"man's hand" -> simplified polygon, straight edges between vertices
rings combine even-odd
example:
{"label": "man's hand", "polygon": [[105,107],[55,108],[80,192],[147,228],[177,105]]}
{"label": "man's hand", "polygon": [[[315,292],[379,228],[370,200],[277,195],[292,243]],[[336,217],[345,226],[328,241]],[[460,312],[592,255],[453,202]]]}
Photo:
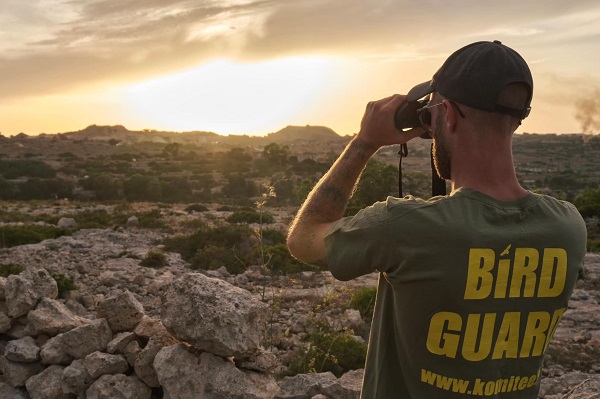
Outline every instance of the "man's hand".
{"label": "man's hand", "polygon": [[361,122],[361,128],[358,134],[359,139],[377,149],[383,146],[397,144],[403,144],[416,137],[421,135],[426,131],[422,128],[416,128],[406,131],[400,131],[395,127],[394,118],[395,111],[405,100],[406,96],[396,94],[386,98],[368,103],[365,113]]}
{"label": "man's hand", "polygon": [[290,251],[295,257],[308,263],[326,265],[326,251],[324,239],[334,222],[341,219],[362,171],[370,158],[380,147],[393,144],[403,144],[425,132],[421,127],[402,132],[396,129],[394,122],[394,114],[399,105],[405,100],[405,96],[395,95],[381,100],[369,103],[362,120],[360,132],[352,140],[341,155],[327,173],[317,184],[311,192],[302,206],[290,228],[287,242]]}

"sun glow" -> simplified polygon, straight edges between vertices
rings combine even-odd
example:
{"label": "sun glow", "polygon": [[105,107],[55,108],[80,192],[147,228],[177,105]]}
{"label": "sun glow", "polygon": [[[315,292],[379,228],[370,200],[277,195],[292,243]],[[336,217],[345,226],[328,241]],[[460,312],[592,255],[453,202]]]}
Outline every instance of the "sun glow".
{"label": "sun glow", "polygon": [[129,88],[126,92],[126,101],[133,109],[139,119],[152,128],[180,131],[200,130],[213,131],[222,134],[263,134],[277,130],[291,123],[307,123],[304,117],[320,103],[319,99],[340,78],[335,74],[336,61],[331,58],[290,58],[258,63],[237,63],[230,61],[215,61],[184,72],[147,81]]}

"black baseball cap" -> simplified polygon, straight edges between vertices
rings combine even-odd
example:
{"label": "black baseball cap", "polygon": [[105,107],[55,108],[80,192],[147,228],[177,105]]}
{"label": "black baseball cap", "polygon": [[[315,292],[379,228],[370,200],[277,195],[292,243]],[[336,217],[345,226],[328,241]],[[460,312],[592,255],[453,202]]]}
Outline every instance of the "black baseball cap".
{"label": "black baseball cap", "polygon": [[[446,98],[480,110],[504,114],[523,119],[529,115],[531,109],[530,105],[533,93],[533,80],[527,62],[515,51],[496,40],[492,42],[484,41],[472,43],[454,52],[444,63],[431,80],[420,84],[412,88],[407,95],[407,101],[416,101],[436,91]],[[508,108],[497,103],[502,89],[512,83],[523,83],[529,88],[529,96],[525,107],[521,109]]]}

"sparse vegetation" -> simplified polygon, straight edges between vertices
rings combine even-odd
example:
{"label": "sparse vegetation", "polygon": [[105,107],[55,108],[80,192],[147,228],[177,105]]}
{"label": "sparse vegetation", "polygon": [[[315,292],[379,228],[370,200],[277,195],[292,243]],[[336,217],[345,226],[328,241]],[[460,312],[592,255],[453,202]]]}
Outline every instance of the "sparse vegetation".
{"label": "sparse vegetation", "polygon": [[58,295],[60,298],[64,298],[66,294],[70,291],[77,290],[77,287],[74,282],[73,278],[60,273],[51,275],[57,283],[58,291]]}
{"label": "sparse vegetation", "polygon": [[149,250],[139,264],[142,266],[152,268],[159,268],[164,267],[167,263],[166,255],[162,251],[158,250]]}
{"label": "sparse vegetation", "polygon": [[8,263],[10,264],[0,264],[0,277],[7,277],[10,275],[19,274],[25,269],[21,266],[16,264]]}
{"label": "sparse vegetation", "polygon": [[53,226],[41,225],[5,225],[0,227],[0,248],[8,248],[21,245],[33,244],[38,243],[44,240],[57,238],[61,236],[70,234],[68,230]]}
{"label": "sparse vegetation", "polygon": [[353,295],[348,307],[359,311],[361,317],[365,323],[370,324],[372,320],[374,310],[377,291],[376,287],[367,287],[357,290]]}

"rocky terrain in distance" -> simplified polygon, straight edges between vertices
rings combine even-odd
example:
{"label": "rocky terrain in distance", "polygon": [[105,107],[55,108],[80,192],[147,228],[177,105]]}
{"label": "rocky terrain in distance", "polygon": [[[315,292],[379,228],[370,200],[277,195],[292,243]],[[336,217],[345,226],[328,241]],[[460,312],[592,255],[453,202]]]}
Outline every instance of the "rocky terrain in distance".
{"label": "rocky terrain in distance", "polygon": [[[256,265],[237,275],[230,275],[225,268],[206,272],[191,270],[179,254],[167,253],[167,266],[157,269],[140,266],[140,261],[148,251],[161,248],[160,244],[170,233],[137,227],[133,224],[115,229],[84,229],[56,239],[0,250],[0,264],[22,264],[26,271],[0,280],[0,348],[5,355],[1,358],[0,398],[226,398],[332,399],[358,398],[362,370],[351,371],[338,378],[331,373],[305,374],[278,379],[291,353],[300,347],[316,305],[326,298],[345,297],[360,287],[376,286],[377,275],[369,275],[348,283],[337,282],[328,272],[305,272],[291,276],[268,276]],[[587,254],[585,262],[585,275],[578,283],[569,306],[548,349],[544,367],[540,399],[592,398],[600,394],[600,254]],[[357,311],[332,307],[321,314],[335,327],[359,330],[366,328]],[[56,283],[49,275],[58,273],[71,276],[78,288],[57,299]],[[167,217],[175,220],[202,216],[179,212],[175,205]],[[74,211],[67,203],[58,210],[66,217]],[[290,210],[283,209],[277,213],[279,220],[289,217]],[[224,218],[224,214],[211,210],[212,218]]]}

